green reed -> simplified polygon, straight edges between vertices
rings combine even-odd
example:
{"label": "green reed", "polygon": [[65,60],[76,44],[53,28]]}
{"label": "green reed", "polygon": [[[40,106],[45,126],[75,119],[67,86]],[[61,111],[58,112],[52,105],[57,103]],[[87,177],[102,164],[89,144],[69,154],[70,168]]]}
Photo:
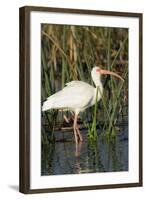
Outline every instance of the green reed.
{"label": "green reed", "polygon": [[86,126],[88,127],[88,136],[90,140],[97,140],[98,136],[97,125],[97,119],[98,105],[98,97],[100,92],[98,91],[100,90],[98,86],[96,89],[96,102],[93,108],[93,112],[92,110],[93,115],[92,116],[93,120],[91,124],[87,124]]}

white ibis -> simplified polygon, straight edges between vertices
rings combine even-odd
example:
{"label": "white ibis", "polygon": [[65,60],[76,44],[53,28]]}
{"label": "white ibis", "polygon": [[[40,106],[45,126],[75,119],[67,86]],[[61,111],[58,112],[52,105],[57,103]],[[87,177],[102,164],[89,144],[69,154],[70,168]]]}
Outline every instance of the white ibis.
{"label": "white ibis", "polygon": [[[94,87],[87,83],[82,81],[72,81],[66,84],[66,86],[61,90],[47,98],[47,100],[43,103],[42,110],[42,111],[46,111],[50,109],[57,109],[65,111],[68,110],[74,112],[75,117],[74,118],[73,128],[74,132],[75,142],[78,143],[78,141],[83,141],[82,137],[79,130],[77,123],[78,114],[83,111],[87,108],[92,106],[96,103],[96,99],[98,102],[101,98],[103,92],[103,88],[102,83],[100,78],[101,74],[109,74],[117,77],[123,80],[123,78],[117,74],[111,71],[100,69],[102,68],[97,67],[93,67],[91,74],[92,79],[96,87]],[[101,91],[97,93],[97,88]]]}

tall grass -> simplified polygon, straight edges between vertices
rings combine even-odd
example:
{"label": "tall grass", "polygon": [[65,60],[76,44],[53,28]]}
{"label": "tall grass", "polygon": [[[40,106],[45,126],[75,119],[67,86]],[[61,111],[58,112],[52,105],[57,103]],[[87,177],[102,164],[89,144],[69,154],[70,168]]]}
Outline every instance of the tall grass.
{"label": "tall grass", "polygon": [[[111,77],[103,77],[104,93],[100,102],[97,102],[94,107],[88,109],[85,113],[81,114],[82,122],[88,130],[89,138],[98,138],[98,126],[105,133],[108,135],[115,135],[115,126],[122,112],[121,107],[125,106],[128,102],[128,97],[127,93],[128,89],[127,79],[128,69],[128,29],[93,27],[59,25],[52,25],[42,24],[41,51],[41,92],[42,104],[46,99],[46,98],[64,87],[67,82],[74,80],[81,80],[93,85],[90,74],[93,66],[97,65],[104,69],[108,69],[113,71],[117,71],[124,77],[125,81],[121,82]],[[54,128],[62,126],[64,122],[57,111],[50,111],[48,112],[42,113],[42,118],[43,136],[46,129],[46,133],[47,135],[49,130],[50,135],[54,137]],[[128,111],[126,111],[126,115],[128,115]],[[70,117],[69,113],[66,114]]]}

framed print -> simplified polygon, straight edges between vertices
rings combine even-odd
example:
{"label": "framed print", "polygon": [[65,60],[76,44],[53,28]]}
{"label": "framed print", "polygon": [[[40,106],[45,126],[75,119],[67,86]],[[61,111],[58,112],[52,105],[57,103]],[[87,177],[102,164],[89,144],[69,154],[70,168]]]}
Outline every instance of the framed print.
{"label": "framed print", "polygon": [[57,8],[37,7],[31,7],[28,6],[20,8],[20,192],[25,193],[32,193],[70,191],[142,186],[142,13],[136,13],[86,10]]}

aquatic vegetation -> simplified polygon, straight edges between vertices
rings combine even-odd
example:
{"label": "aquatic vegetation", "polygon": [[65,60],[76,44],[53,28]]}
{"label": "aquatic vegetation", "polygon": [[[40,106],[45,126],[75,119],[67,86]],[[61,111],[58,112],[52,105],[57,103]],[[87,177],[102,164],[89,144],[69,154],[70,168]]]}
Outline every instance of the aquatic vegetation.
{"label": "aquatic vegetation", "polygon": [[[116,124],[128,118],[128,109],[124,108],[128,106],[128,29],[96,27],[73,26],[65,25],[52,25],[42,24],[41,51],[41,95],[42,103],[48,97],[64,87],[66,83],[75,80],[81,80],[89,83],[93,85],[90,74],[91,70],[94,65],[100,66],[101,68],[119,72],[125,80],[124,82],[120,82],[113,78],[108,76],[103,79],[104,87],[104,93],[100,101],[94,106],[81,114],[80,124],[81,122],[88,131],[89,140],[97,140],[100,133],[105,134],[109,137],[116,137]],[[42,114],[42,142],[46,142],[49,136],[50,141],[55,141],[54,129],[71,124],[65,124],[61,113],[53,110]],[[66,111],[66,116],[71,119],[72,114]]]}

